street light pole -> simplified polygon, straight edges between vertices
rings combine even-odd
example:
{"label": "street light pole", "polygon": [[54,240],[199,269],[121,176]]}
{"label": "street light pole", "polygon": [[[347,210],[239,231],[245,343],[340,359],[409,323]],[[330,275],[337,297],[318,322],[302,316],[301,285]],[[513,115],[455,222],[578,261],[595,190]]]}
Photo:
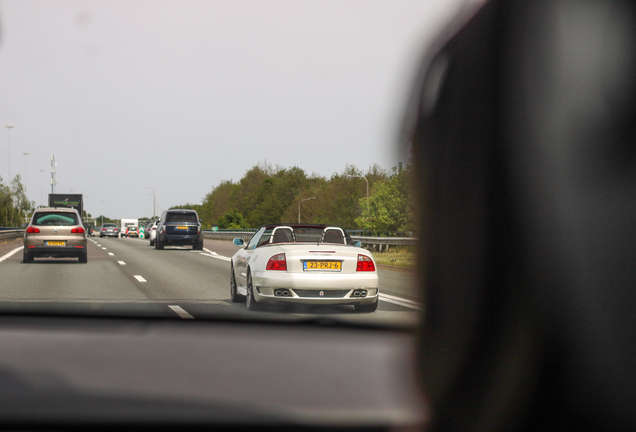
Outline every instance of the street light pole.
{"label": "street light pole", "polygon": [[153,219],[157,218],[156,217],[156,208],[155,189],[151,187],[145,187],[143,188],[150,189],[153,191]]}
{"label": "street light pole", "polygon": [[10,135],[11,129],[15,127],[14,125],[6,125],[8,126],[4,126],[9,129],[8,144],[8,181],[9,187],[11,183],[10,166],[11,157],[10,154],[10,145],[11,141],[10,139],[11,133]]}
{"label": "street light pole", "polygon": [[41,173],[41,202],[40,206],[43,206],[43,173],[46,171],[43,169],[39,169],[39,170]]}
{"label": "street light pole", "polygon": [[[25,152],[21,153],[25,156],[25,184],[24,182],[25,188],[25,197],[27,194],[28,189],[27,186],[28,175],[27,164],[27,156],[31,153],[27,152]],[[27,199],[28,201],[28,198]]]}
{"label": "street light pole", "polygon": [[102,213],[101,217],[102,221],[101,225],[103,228],[103,222],[104,224],[103,219],[104,215],[103,214],[103,202],[105,201],[101,200],[100,200],[102,204],[101,205],[101,213]]}
{"label": "street light pole", "polygon": [[367,209],[368,215],[366,216],[370,216],[369,201],[369,184],[367,178],[363,176],[355,175],[346,175],[349,177],[362,178],[365,180],[366,184],[367,203]]}
{"label": "street light pole", "polygon": [[306,198],[299,201],[298,206],[298,222],[299,224],[301,220],[300,211],[300,203],[304,201],[311,200],[315,200],[316,198],[317,197],[313,197],[309,198]]}

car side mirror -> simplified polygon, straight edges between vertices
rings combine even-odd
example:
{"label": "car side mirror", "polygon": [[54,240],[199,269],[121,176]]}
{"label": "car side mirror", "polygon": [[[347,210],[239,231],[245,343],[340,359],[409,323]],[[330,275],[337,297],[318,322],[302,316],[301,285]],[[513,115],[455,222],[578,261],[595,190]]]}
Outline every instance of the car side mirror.
{"label": "car side mirror", "polygon": [[26,228],[28,225],[28,223],[22,223],[22,228]]}
{"label": "car side mirror", "polygon": [[241,238],[234,238],[233,241],[234,246],[240,247],[244,247],[245,243],[245,241]]}

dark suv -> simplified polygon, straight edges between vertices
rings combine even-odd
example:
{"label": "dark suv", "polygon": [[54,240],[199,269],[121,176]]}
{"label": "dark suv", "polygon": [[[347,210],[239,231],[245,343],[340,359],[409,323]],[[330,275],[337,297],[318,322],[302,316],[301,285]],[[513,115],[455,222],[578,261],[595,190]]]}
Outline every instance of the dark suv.
{"label": "dark suv", "polygon": [[155,248],[161,250],[167,245],[192,245],[194,249],[203,250],[203,234],[201,228],[201,223],[195,210],[171,209],[164,211],[158,224],[155,244]]}

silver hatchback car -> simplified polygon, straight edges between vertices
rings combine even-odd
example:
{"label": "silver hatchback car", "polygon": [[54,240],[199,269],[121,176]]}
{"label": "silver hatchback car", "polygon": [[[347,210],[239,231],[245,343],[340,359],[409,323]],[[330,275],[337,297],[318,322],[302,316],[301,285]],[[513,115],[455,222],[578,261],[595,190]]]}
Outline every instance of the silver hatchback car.
{"label": "silver hatchback car", "polygon": [[26,228],[24,239],[23,263],[32,263],[34,257],[77,257],[80,263],[87,263],[87,236],[77,210],[70,208],[42,208],[36,210]]}

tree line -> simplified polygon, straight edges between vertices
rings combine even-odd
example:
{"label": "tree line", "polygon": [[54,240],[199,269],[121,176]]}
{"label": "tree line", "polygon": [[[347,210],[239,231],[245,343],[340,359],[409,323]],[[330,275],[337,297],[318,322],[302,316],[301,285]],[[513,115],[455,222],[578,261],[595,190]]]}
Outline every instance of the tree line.
{"label": "tree line", "polygon": [[[267,223],[281,222],[285,223],[298,222],[298,210],[300,202],[300,221],[306,223],[321,223],[337,225],[345,229],[374,231],[412,231],[414,227],[411,182],[411,167],[400,165],[387,172],[376,164],[364,172],[352,165],[347,165],[341,173],[334,173],[329,179],[315,174],[309,175],[300,167],[285,168],[264,163],[260,163],[247,171],[239,181],[223,180],[205,196],[200,205],[185,204],[173,208],[191,208],[197,210],[206,228],[216,225],[223,229],[255,228]],[[365,180],[356,176],[365,176],[369,183],[369,199],[367,204],[367,188]],[[314,196],[312,200],[300,201]]]}
{"label": "tree line", "polygon": [[26,216],[31,214],[35,207],[35,202],[28,200],[25,193],[24,186],[21,182],[21,178],[18,173],[9,184],[5,184],[1,176],[0,179],[0,226],[5,227],[21,227]]}

